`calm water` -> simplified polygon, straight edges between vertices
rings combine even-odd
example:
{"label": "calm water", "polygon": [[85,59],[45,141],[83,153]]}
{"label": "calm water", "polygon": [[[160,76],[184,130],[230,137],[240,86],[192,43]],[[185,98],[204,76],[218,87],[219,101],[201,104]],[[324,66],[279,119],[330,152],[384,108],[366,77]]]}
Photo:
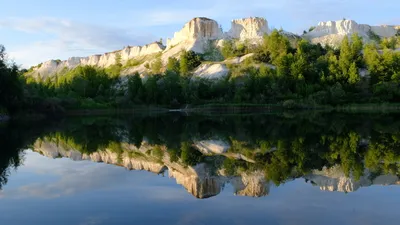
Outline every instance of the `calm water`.
{"label": "calm water", "polygon": [[190,116],[177,114],[158,116],[113,118],[109,117],[81,117],[36,124],[13,123],[0,125],[0,216],[2,224],[72,224],[81,225],[104,224],[316,224],[398,224],[398,204],[400,200],[400,120],[398,115],[354,115],[332,114],[314,115],[310,113],[299,115],[286,113],[281,115],[226,116]]}

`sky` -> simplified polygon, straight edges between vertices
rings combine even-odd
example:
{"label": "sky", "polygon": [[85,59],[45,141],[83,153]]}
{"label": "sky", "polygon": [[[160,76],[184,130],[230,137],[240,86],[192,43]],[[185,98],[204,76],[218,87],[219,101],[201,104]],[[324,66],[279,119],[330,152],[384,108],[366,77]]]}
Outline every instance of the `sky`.
{"label": "sky", "polygon": [[281,0],[203,0],[199,1],[179,0],[72,0],[65,1],[57,0],[0,0],[1,11],[0,20],[0,43],[6,47],[10,59],[15,61],[19,65],[26,68],[51,59],[66,59],[73,56],[87,56],[121,49],[125,46],[141,45],[172,37],[175,32],[180,30],[186,22],[195,17],[208,17],[218,21],[225,31],[229,30],[231,20],[253,16],[263,17],[267,19],[271,28],[279,28],[296,33],[300,33],[311,26],[316,25],[319,21],[338,20],[345,18],[354,20],[360,23],[373,25],[390,24],[400,24],[400,5],[399,0]]}

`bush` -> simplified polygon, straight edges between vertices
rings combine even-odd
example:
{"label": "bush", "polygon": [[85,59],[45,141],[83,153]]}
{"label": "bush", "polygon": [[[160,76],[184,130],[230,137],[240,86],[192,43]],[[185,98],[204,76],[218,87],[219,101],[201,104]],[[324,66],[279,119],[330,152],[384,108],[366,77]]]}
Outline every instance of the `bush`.
{"label": "bush", "polygon": [[181,75],[188,75],[189,72],[197,67],[201,64],[201,57],[198,55],[193,51],[183,51],[180,58],[180,71]]}

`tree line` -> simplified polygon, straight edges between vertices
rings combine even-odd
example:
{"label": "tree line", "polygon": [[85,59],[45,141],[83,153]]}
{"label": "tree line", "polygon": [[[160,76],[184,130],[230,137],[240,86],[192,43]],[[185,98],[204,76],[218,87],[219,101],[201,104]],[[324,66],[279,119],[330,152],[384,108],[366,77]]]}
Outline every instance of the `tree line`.
{"label": "tree line", "polygon": [[[57,143],[60,148],[73,149],[85,154],[107,150],[117,154],[118,158],[127,157],[145,159],[162,163],[163,156],[169,156],[169,160],[188,166],[194,166],[200,163],[208,164],[217,171],[223,168],[227,175],[233,176],[243,172],[263,171],[266,179],[274,182],[278,185],[291,179],[309,174],[314,170],[319,170],[336,166],[340,168],[346,176],[358,179],[364,175],[365,168],[369,170],[372,176],[383,174],[399,175],[400,169],[398,162],[400,160],[399,121],[396,115],[387,115],[386,118],[354,115],[323,114],[312,117],[302,116],[287,117],[283,115],[231,117],[191,117],[177,116],[173,119],[169,116],[153,117],[139,117],[121,119],[108,117],[100,118],[75,118],[65,121],[64,125],[52,132],[43,133],[38,140],[45,142]],[[221,155],[203,155],[196,147],[196,142],[201,140],[219,140],[229,145],[228,153],[231,155],[238,154],[245,156],[247,160]],[[144,152],[131,150],[133,146],[140,148],[144,142],[148,151]],[[127,144],[133,145],[127,148]]]}
{"label": "tree line", "polygon": [[252,53],[253,55],[239,64],[225,63],[230,71],[228,76],[217,80],[194,78],[192,75],[195,68],[206,60],[206,54],[197,54],[192,51],[184,51],[179,58],[170,58],[164,66],[159,55],[147,66],[152,74],[142,78],[138,73],[121,78],[119,74],[124,67],[119,60],[115,65],[105,69],[83,66],[46,78],[36,79],[32,77],[24,77],[18,67],[6,63],[4,47],[1,52],[0,77],[2,86],[0,103],[2,110],[14,111],[18,109],[44,109],[54,111],[72,108],[98,108],[131,107],[138,105],[160,105],[168,107],[179,107],[186,104],[230,103],[276,104],[292,107],[327,105],[339,105],[351,103],[379,103],[383,102],[396,103],[400,101],[399,83],[400,79],[400,52],[393,50],[400,46],[399,38],[384,39],[364,45],[362,38],[356,34],[344,38],[340,46],[336,48],[314,44],[302,39],[290,39],[279,31],[275,30],[270,35],[266,35],[258,45],[232,40],[225,41],[219,52],[223,59],[241,56]]}

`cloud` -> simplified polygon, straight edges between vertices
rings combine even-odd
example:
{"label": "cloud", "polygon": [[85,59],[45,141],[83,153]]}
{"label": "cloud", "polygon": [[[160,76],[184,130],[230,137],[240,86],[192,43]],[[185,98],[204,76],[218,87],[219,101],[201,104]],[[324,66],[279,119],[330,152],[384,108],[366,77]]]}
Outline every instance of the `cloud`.
{"label": "cloud", "polygon": [[95,163],[88,161],[73,161],[69,159],[55,159],[47,158],[35,152],[30,151],[26,151],[24,166],[18,169],[18,173],[29,173],[32,178],[26,180],[16,187],[12,188],[6,188],[0,193],[0,197],[16,199],[29,198],[31,197],[48,199],[85,192],[89,192],[93,190],[106,189],[115,187],[122,183],[126,182],[131,174],[123,168],[100,163]]}
{"label": "cloud", "polygon": [[12,18],[0,20],[0,28],[6,28],[31,35],[37,35],[46,36],[47,41],[31,42],[21,45],[16,48],[12,48],[9,54],[11,58],[14,58],[17,62],[21,62],[26,66],[36,64],[41,61],[48,60],[54,58],[60,58],[66,55],[71,56],[82,56],[89,53],[93,54],[120,49],[124,46],[129,45],[142,45],[156,39],[151,35],[134,35],[132,30],[82,23],[69,20],[54,18],[42,17],[44,18]]}
{"label": "cloud", "polygon": [[156,26],[176,24],[181,24],[195,17],[207,17],[215,19],[221,19],[223,18],[234,19],[238,16],[259,16],[263,14],[266,9],[280,9],[282,5],[273,1],[269,1],[249,0],[245,1],[239,0],[223,0],[217,1],[205,0],[202,4],[205,8],[197,7],[193,7],[191,1],[188,7],[179,8],[172,6],[168,7],[143,10],[135,13],[136,18],[141,18],[142,23],[138,26]]}
{"label": "cloud", "polygon": [[[15,189],[4,190],[1,196],[11,198],[17,198],[17,199],[30,197],[50,199],[52,198],[56,198],[67,195],[71,195],[95,189],[106,189],[125,181],[127,175],[117,168],[108,168],[107,170],[103,168],[105,165],[100,164],[88,166],[84,166],[80,165],[75,168],[71,165],[65,164],[66,168],[53,168],[51,174],[48,174],[49,170],[47,169],[47,176],[56,178],[56,180],[52,180],[48,182],[33,182],[19,187]],[[35,173],[41,174],[40,170]]]}

